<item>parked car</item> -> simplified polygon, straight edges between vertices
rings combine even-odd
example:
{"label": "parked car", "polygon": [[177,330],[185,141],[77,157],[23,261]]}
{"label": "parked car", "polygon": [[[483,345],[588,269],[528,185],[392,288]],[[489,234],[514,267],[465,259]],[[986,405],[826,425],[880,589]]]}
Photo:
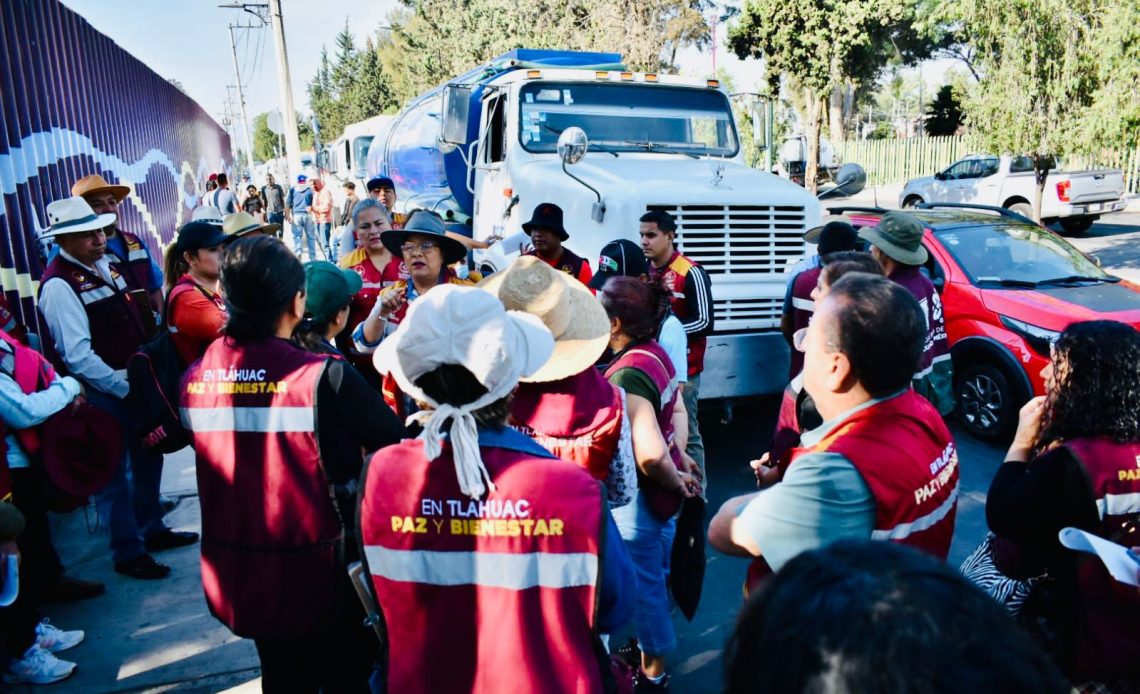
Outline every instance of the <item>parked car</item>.
{"label": "parked car", "polygon": [[[900,207],[914,207],[924,202],[947,202],[977,204],[1003,207],[1030,218],[1036,185],[1032,159],[1026,156],[970,155],[931,177],[918,178],[907,182],[899,198]],[[1059,222],[1065,233],[1080,233],[1086,230],[1103,214],[1122,210],[1126,204],[1123,198],[1125,186],[1123,173],[1119,170],[1099,169],[1073,172],[1057,171],[1049,173],[1042,197],[1042,221],[1047,224]]]}
{"label": "parked car", "polygon": [[[1019,409],[1031,396],[1045,393],[1040,373],[1048,361],[1052,342],[1069,323],[1098,319],[1116,320],[1140,328],[1140,287],[1102,271],[1095,258],[1085,255],[1066,240],[1020,216],[998,207],[936,205],[934,209],[911,210],[926,227],[924,242],[930,256],[926,268],[941,296],[954,367],[957,413],[966,430],[980,438],[1000,441],[1011,434],[1017,422]],[[856,226],[875,226],[884,210],[877,208],[831,208],[830,212],[846,214]]]}

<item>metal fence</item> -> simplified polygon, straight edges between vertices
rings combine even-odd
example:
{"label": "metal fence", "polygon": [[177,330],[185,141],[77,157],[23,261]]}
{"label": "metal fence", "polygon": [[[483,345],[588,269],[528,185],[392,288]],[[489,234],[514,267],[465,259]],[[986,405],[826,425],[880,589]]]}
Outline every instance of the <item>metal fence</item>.
{"label": "metal fence", "polygon": [[0,283],[11,307],[30,325],[34,324],[34,299],[42,269],[36,237],[46,225],[45,205],[69,194],[73,181],[96,172],[111,181],[129,185],[133,191],[120,207],[120,227],[140,235],[155,254],[171,240],[177,226],[188,219],[210,171],[228,168],[230,157],[229,138],[198,104],[56,0],[3,0],[0,4]]}
{"label": "metal fence", "polygon": [[[912,178],[932,175],[967,154],[978,150],[970,142],[968,136],[951,136],[947,137],[925,137],[901,139],[849,140],[834,144],[836,155],[841,161],[858,163],[867,171],[868,185],[880,185],[904,182]],[[1123,170],[1127,191],[1131,194],[1140,194],[1140,141],[1129,146],[1104,150],[1095,154],[1071,155],[1065,157],[1064,167],[1072,170],[1101,167]]]}

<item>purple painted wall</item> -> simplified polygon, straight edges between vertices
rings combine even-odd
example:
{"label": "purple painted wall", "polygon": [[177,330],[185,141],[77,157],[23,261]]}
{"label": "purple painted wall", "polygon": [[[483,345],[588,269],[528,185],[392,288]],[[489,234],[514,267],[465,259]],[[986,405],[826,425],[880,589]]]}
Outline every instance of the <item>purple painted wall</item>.
{"label": "purple painted wall", "polygon": [[2,0],[0,8],[0,284],[11,307],[29,326],[35,326],[33,300],[42,269],[35,236],[46,224],[45,205],[69,194],[72,183],[87,174],[100,173],[110,182],[130,185],[133,193],[120,206],[120,227],[144,237],[153,254],[171,240],[178,226],[188,220],[210,172],[230,168],[230,138],[199,105],[56,0]]}

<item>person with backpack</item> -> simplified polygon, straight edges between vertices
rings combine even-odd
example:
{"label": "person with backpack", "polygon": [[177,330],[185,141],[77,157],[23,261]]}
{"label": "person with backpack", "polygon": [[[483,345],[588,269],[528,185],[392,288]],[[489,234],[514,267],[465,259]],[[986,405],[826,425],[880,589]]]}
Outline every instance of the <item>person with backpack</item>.
{"label": "person with backpack", "polygon": [[226,306],[219,292],[221,248],[227,237],[223,230],[212,224],[191,221],[179,229],[176,242],[168,249],[165,261],[167,282],[167,319],[170,338],[186,367],[202,356],[211,342],[219,336],[227,318]]}

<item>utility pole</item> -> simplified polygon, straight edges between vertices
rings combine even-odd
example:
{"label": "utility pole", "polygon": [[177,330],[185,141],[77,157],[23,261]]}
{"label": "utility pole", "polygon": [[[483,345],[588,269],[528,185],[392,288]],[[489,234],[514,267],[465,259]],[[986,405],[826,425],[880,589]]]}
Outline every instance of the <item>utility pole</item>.
{"label": "utility pole", "polygon": [[[246,169],[252,169],[253,159],[253,143],[250,131],[246,104],[236,49],[236,42],[234,33],[235,25],[228,24],[235,75],[236,85],[242,120],[243,130],[246,146]],[[251,29],[256,27],[239,25],[237,28]]]}
{"label": "utility pole", "polygon": [[286,153],[291,176],[301,172],[301,151],[292,92],[290,72],[286,47],[281,4],[281,0],[269,0],[269,10],[277,55],[278,75],[278,85],[286,147]]}

